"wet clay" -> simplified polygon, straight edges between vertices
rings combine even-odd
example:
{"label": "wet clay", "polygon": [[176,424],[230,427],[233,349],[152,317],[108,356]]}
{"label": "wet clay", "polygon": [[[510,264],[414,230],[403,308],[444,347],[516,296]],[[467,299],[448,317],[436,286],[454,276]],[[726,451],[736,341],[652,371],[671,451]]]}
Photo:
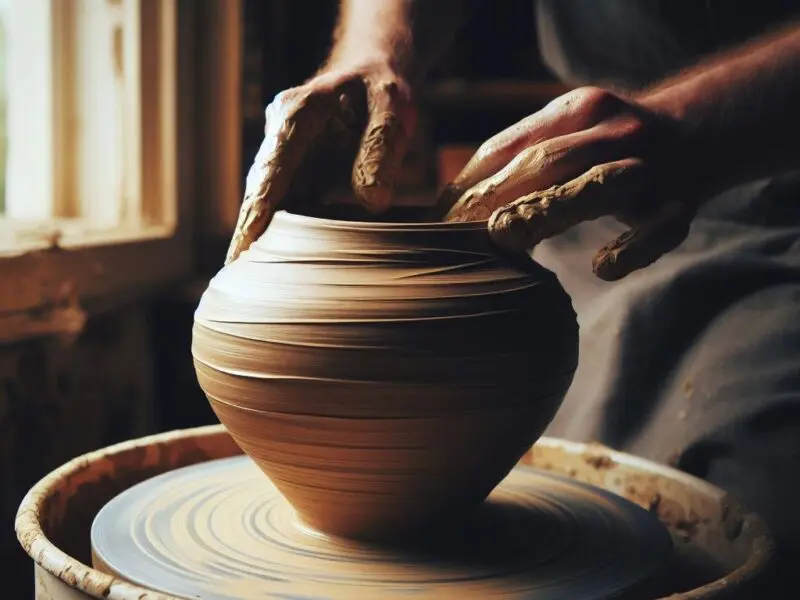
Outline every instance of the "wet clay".
{"label": "wet clay", "polygon": [[653,515],[623,498],[596,488],[527,467],[516,467],[482,506],[452,528],[431,529],[423,540],[402,546],[370,545],[317,534],[307,529],[249,458],[240,457],[209,462],[169,472],[131,488],[109,502],[95,518],[91,533],[94,567],[124,580],[172,595],[217,600],[245,600],[268,597],[322,597],[334,599],[377,598],[481,598],[492,597],[587,600],[609,598],[636,589],[666,565],[673,546],[668,532]]}
{"label": "wet clay", "polygon": [[278,211],[266,233],[212,280],[196,312],[192,348],[198,379],[218,417],[244,451],[252,457],[310,526],[325,532],[360,538],[384,539],[412,533],[431,521],[460,513],[480,503],[509,471],[550,422],[571,382],[577,363],[577,322],[570,301],[553,274],[526,258],[503,258],[489,238],[486,223],[394,223],[346,222],[306,217]]}

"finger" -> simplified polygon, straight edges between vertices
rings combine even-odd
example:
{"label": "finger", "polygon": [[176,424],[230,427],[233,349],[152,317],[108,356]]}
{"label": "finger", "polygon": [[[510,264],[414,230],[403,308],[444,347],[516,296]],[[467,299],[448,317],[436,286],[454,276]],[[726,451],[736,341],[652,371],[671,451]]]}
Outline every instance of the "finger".
{"label": "finger", "polygon": [[359,150],[353,165],[352,184],[357,197],[370,212],[377,213],[385,211],[390,205],[395,182],[408,146],[410,134],[413,128],[413,111],[409,108],[401,108],[400,92],[396,83],[374,84],[368,87],[369,117]]}
{"label": "finger", "polygon": [[599,252],[593,260],[593,271],[600,278],[607,281],[616,281],[636,270],[649,266],[665,254],[679,246],[686,238],[695,212],[691,206],[684,203],[672,202],[664,205],[655,213],[637,227],[626,232]]}
{"label": "finger", "polygon": [[597,162],[596,153],[582,147],[586,144],[590,134],[585,131],[553,139],[525,149],[497,173],[473,186],[462,194],[445,216],[444,221],[467,221],[487,219],[497,208],[533,190],[546,188],[561,180],[568,180],[582,172]]}
{"label": "finger", "polygon": [[524,195],[569,181],[597,165],[626,155],[631,149],[637,124],[620,121],[609,121],[583,131],[566,135],[549,140],[523,150],[507,165],[496,174],[474,186],[464,193],[445,216],[445,221],[466,221],[486,219],[498,208]]}
{"label": "finger", "polygon": [[235,229],[226,258],[226,264],[232,262],[264,232],[272,216],[284,198],[292,179],[308,149],[325,129],[329,120],[338,110],[339,98],[353,83],[347,82],[326,92],[309,95],[298,100],[280,93],[268,107],[266,113],[265,136],[246,178],[244,198]]}
{"label": "finger", "polygon": [[445,187],[437,200],[437,209],[440,215],[446,214],[457,200],[471,187],[496,174],[525,149],[547,140],[584,130],[597,124],[620,106],[621,102],[618,98],[600,90],[582,88],[567,93],[553,100],[540,110],[527,117],[484,142],[455,179]]}
{"label": "finger", "polygon": [[491,215],[488,225],[493,241],[501,247],[513,251],[530,250],[543,240],[561,233],[583,221],[593,220],[605,215],[612,215],[626,210],[633,199],[642,197],[642,192],[649,180],[646,167],[640,159],[631,158],[595,166],[568,183],[530,194],[500,208]]}

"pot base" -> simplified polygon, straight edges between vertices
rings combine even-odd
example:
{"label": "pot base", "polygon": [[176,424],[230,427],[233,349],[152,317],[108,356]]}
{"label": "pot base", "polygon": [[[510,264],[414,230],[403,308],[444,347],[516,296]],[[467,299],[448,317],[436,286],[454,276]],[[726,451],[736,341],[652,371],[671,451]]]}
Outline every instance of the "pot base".
{"label": "pot base", "polygon": [[633,503],[604,490],[525,466],[516,467],[478,510],[458,522],[448,521],[414,542],[380,546],[324,535],[304,525],[281,495],[248,457],[238,457],[211,461],[168,472],[134,486],[111,500],[94,519],[91,537],[95,568],[132,583],[174,595],[218,600],[260,598],[272,596],[344,598],[365,597],[407,597],[409,593],[431,597],[488,597],[496,594],[514,597],[600,599],[633,589],[664,567],[672,553],[672,539],[658,519]]}

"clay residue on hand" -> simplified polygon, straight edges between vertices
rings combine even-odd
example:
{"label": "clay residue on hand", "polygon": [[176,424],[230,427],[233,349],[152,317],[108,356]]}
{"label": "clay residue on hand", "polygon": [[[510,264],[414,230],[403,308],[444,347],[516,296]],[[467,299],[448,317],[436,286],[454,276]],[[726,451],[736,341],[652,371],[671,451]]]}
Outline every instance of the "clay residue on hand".
{"label": "clay residue on hand", "polygon": [[260,234],[267,226],[274,210],[268,203],[262,201],[267,194],[271,183],[270,157],[274,157],[274,153],[270,151],[268,141],[265,139],[261,146],[249,171],[246,181],[246,191],[236,226],[230,243],[225,262],[227,264],[234,260],[255,241]]}
{"label": "clay residue on hand", "polygon": [[267,118],[265,137],[255,157],[254,162],[247,175],[244,198],[237,223],[226,258],[226,264],[233,261],[263,233],[276,209],[271,200],[275,196],[273,187],[282,185],[281,178],[285,176],[278,162],[279,158],[285,160],[286,148],[296,134],[296,122],[292,119],[273,119]]}
{"label": "clay residue on hand", "polygon": [[531,249],[543,240],[561,233],[583,221],[593,220],[610,213],[618,200],[613,194],[609,193],[608,180],[623,173],[617,164],[596,166],[579,177],[565,184],[553,186],[546,190],[533,192],[496,210],[490,218],[489,227],[494,241],[503,247],[512,250],[524,250]]}
{"label": "clay residue on hand", "polygon": [[347,115],[341,105],[340,97],[343,92],[335,90],[323,95],[306,95],[299,98],[276,98],[268,108],[266,114],[265,136],[247,176],[244,197],[239,217],[226,258],[226,264],[233,261],[265,231],[279,205],[286,197],[289,187],[295,185],[299,170],[311,150],[337,126],[341,129],[341,120]]}
{"label": "clay residue on hand", "polygon": [[357,195],[371,212],[381,213],[388,208],[392,200],[393,185],[401,166],[401,160],[406,148],[405,136],[399,118],[391,112],[383,112],[378,118],[370,122],[365,132],[352,172],[352,185]]}
{"label": "clay residue on hand", "polygon": [[601,279],[612,281],[620,279],[633,271],[646,267],[665,254],[678,246],[686,239],[694,213],[694,208],[679,202],[672,202],[662,206],[652,215],[599,251],[593,261],[593,270]]}

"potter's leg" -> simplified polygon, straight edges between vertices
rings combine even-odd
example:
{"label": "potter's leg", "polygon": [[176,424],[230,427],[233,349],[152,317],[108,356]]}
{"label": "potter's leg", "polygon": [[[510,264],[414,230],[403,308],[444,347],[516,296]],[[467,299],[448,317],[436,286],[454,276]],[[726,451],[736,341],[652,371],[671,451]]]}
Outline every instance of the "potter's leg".
{"label": "potter's leg", "polygon": [[642,421],[640,429],[619,444],[624,450],[664,462],[707,480],[728,491],[764,517],[779,541],[781,574],[772,597],[794,597],[778,595],[778,591],[796,576],[792,574],[800,557],[800,276],[794,282],[776,283],[742,297],[711,319],[683,354],[670,377],[665,379],[663,395],[657,405]]}
{"label": "potter's leg", "polygon": [[[672,372],[664,379],[661,398],[640,421],[639,427],[613,441],[628,451],[671,464],[723,487],[768,518],[773,529],[800,546],[800,421],[800,281],[769,286],[742,297],[708,321],[675,363]],[[627,403],[618,398],[609,407],[608,421],[624,421]],[[609,433],[614,429],[614,422],[607,422],[605,428]]]}
{"label": "potter's leg", "polygon": [[[589,283],[590,272],[564,271],[583,268],[569,253],[546,253],[542,261],[556,271],[575,298],[581,326],[581,362],[574,384],[548,434],[583,440],[593,440],[661,462],[669,463],[721,486],[762,514],[780,537],[785,551],[800,547],[800,393],[800,237],[797,232],[767,228],[748,228],[702,219],[695,224],[692,238],[678,251],[649,268],[611,286]],[[594,248],[571,249],[590,260]]]}

